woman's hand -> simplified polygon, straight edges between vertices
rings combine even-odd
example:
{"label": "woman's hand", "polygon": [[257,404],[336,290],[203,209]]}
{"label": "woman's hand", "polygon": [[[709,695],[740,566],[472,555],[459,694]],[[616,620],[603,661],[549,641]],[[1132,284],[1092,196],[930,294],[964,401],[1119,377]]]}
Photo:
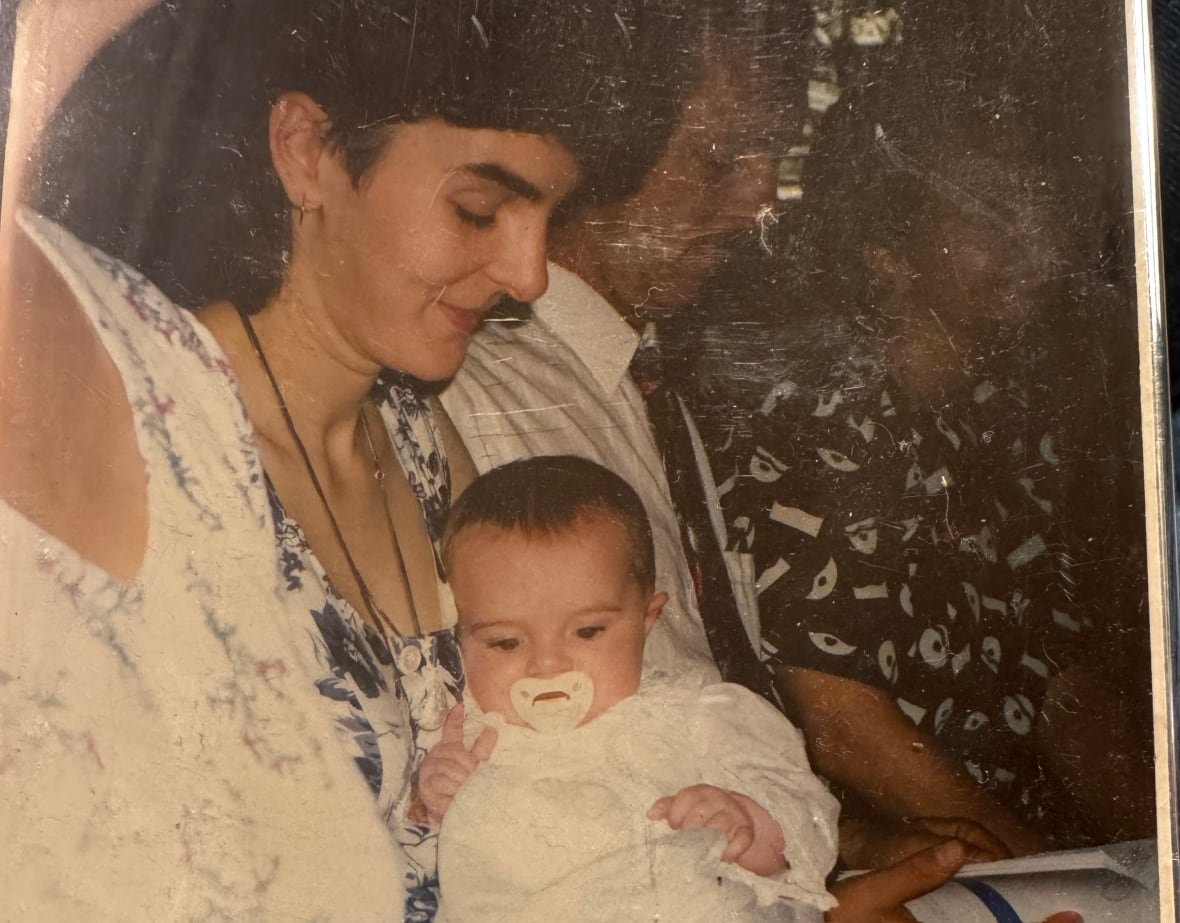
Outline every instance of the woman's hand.
{"label": "woman's hand", "polygon": [[464,746],[463,737],[465,706],[460,702],[448,714],[444,722],[442,738],[426,755],[418,771],[417,796],[429,820],[437,824],[441,821],[456,794],[479,764],[492,754],[498,736],[497,731],[490,727],[484,729],[469,748]]}
{"label": "woman's hand", "polygon": [[[967,860],[968,848],[958,840],[952,840],[921,851],[898,864],[836,883],[831,889],[839,904],[825,915],[825,923],[916,923],[916,918],[905,908],[906,903],[934,890],[950,879]],[[1082,916],[1072,912],[1061,912],[1051,916],[1043,923],[1084,923]]]}
{"label": "woman's hand", "polygon": [[723,862],[734,862],[755,874],[770,875],[785,870],[788,866],[783,854],[785,846],[781,828],[765,810],[746,796],[707,784],[697,784],[685,788],[673,795],[658,799],[647,812],[647,817],[654,821],[664,820],[674,831],[705,828],[716,830],[726,837],[727,845],[721,857]]}

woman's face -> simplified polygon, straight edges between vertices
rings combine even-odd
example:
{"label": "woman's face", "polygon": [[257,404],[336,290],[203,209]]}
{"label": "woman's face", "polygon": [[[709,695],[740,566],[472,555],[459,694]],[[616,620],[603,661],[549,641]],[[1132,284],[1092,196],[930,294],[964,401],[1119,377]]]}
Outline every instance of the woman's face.
{"label": "woman's face", "polygon": [[395,368],[427,381],[447,379],[459,369],[471,338],[487,312],[505,295],[527,302],[543,295],[548,283],[545,263],[548,220],[554,207],[575,185],[578,170],[571,154],[557,142],[544,136],[485,129],[466,129],[433,120],[397,126],[377,163],[354,185],[336,154],[323,156],[318,188],[323,201],[297,225],[291,277],[301,298],[313,305],[330,341],[354,355],[354,362]]}

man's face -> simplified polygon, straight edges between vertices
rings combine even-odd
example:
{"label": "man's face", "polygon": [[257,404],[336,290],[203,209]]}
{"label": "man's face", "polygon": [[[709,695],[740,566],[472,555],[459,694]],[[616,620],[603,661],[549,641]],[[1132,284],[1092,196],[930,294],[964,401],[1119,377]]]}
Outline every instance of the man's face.
{"label": "man's face", "polygon": [[776,197],[778,152],[770,137],[781,132],[784,103],[768,87],[759,88],[749,70],[738,65],[722,60],[708,68],[702,86],[686,105],[681,123],[671,137],[667,150],[636,195],[609,210],[605,217],[610,227],[619,229],[614,239],[604,248],[603,269],[612,299],[625,312],[641,315],[679,310],[692,300],[704,282],[726,258],[730,238],[737,232],[750,230],[767,217]]}
{"label": "man's face", "polygon": [[539,695],[561,694],[544,688],[544,680],[579,671],[593,681],[593,699],[582,723],[590,721],[638,689],[645,640],[667,596],[653,593],[630,573],[630,543],[625,528],[601,514],[589,514],[558,534],[530,536],[481,524],[456,535],[449,574],[459,617],[459,630],[468,689],[484,712],[500,714],[509,724],[523,725],[509,692],[520,679],[533,679]]}

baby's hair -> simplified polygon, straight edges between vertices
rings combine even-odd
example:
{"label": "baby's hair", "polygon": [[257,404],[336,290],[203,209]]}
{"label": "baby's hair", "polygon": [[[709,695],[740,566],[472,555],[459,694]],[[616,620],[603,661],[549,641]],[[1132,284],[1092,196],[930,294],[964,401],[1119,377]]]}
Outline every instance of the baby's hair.
{"label": "baby's hair", "polygon": [[650,524],[642,502],[632,487],[620,477],[593,461],[571,455],[554,455],[518,460],[489,471],[470,485],[455,503],[449,515],[440,543],[443,566],[450,571],[456,538],[465,530],[482,525],[529,536],[551,536],[570,531],[587,516],[604,516],[624,527],[629,543],[630,574],[646,588],[653,588],[655,577],[654,548]]}

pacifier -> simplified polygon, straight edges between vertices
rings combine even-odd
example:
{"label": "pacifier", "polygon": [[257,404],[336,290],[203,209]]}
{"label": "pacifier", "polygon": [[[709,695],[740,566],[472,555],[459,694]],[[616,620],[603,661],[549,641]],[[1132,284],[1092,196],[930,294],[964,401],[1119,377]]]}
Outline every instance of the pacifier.
{"label": "pacifier", "polygon": [[576,728],[589,711],[593,702],[594,687],[592,679],[582,671],[571,671],[551,677],[524,677],[513,683],[509,691],[510,700],[517,714],[526,725],[542,734],[561,734]]}

